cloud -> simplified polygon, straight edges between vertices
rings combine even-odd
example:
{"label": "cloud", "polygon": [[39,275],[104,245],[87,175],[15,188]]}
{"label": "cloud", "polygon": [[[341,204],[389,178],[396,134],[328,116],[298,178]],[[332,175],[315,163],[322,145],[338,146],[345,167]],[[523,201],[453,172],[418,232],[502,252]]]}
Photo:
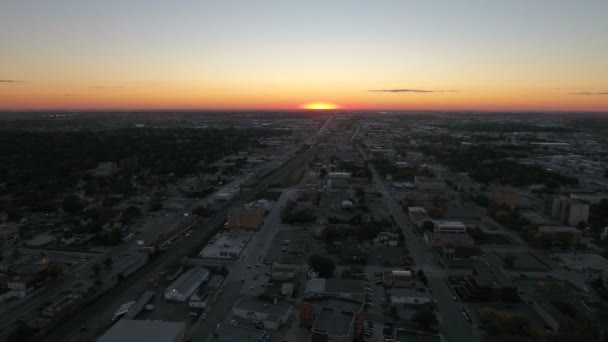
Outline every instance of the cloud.
{"label": "cloud", "polygon": [[93,87],[94,89],[103,90],[116,89],[120,89],[124,87],[120,86],[95,86]]}
{"label": "cloud", "polygon": [[19,80],[4,79],[0,79],[0,83],[22,83],[25,81]]}
{"label": "cloud", "polygon": [[395,93],[439,93],[456,92],[460,90],[438,90],[416,89],[375,89],[373,90],[369,90],[369,92],[374,92]]}
{"label": "cloud", "polygon": [[594,92],[585,91],[581,92],[573,92],[569,94],[578,95],[608,95],[608,91]]}

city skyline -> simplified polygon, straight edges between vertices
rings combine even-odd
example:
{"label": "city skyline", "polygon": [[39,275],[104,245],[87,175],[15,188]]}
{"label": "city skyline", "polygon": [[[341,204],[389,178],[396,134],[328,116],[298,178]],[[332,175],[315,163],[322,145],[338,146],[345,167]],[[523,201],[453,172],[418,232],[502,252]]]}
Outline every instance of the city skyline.
{"label": "city skyline", "polygon": [[178,6],[161,2],[114,1],[102,2],[58,1],[50,3],[31,1],[7,1],[0,5],[0,18],[7,29],[0,31],[3,53],[0,62],[0,110],[83,109],[127,109],[289,110],[304,109],[388,110],[563,111],[608,111],[608,23],[604,18],[608,5],[605,1],[570,2],[566,1],[508,2],[440,2],[434,3],[387,1],[376,3],[359,1],[309,2],[264,1],[231,3],[184,1]]}

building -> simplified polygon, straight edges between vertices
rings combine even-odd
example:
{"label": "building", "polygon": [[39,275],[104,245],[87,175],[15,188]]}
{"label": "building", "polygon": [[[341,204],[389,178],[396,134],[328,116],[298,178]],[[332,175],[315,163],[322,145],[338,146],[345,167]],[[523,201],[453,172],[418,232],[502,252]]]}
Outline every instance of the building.
{"label": "building", "polygon": [[548,241],[553,244],[565,244],[570,245],[578,243],[581,237],[582,233],[577,229],[572,227],[560,226],[541,226],[537,229],[541,240]]}
{"label": "building", "polygon": [[576,200],[567,200],[562,205],[561,217],[560,218],[561,223],[570,226],[577,226],[581,222],[587,223],[589,216],[590,205]]}
{"label": "building", "polygon": [[407,288],[416,287],[416,282],[411,271],[407,270],[394,270],[387,272],[383,272],[383,283],[386,287],[390,287]]}
{"label": "building", "polygon": [[180,342],[185,340],[186,328],[186,324],[182,322],[172,322],[144,320],[138,320],[122,319],[115,324],[104,334],[96,342],[130,342],[139,340],[149,342]]}
{"label": "building", "polygon": [[384,245],[393,247],[398,246],[399,242],[399,234],[390,232],[380,232],[377,234],[376,241],[383,244],[385,244]]}
{"label": "building", "polygon": [[481,259],[484,253],[480,248],[476,246],[466,247],[456,247],[446,246],[442,248],[442,255],[445,259],[452,260],[460,260]]}
{"label": "building", "polygon": [[266,211],[263,207],[241,207],[232,209],[228,212],[227,219],[227,227],[230,228],[243,229],[254,230],[258,230],[263,224]]}
{"label": "building", "polygon": [[444,247],[448,246],[457,247],[465,247],[474,246],[474,240],[470,237],[468,233],[448,233],[428,232],[424,232],[424,240],[426,245],[432,247]]}
{"label": "building", "polygon": [[200,251],[198,255],[203,258],[224,259],[234,260],[238,258],[245,247],[251,238],[253,232],[242,230],[233,230],[229,233],[221,232],[212,238],[204,248]]}
{"label": "building", "polygon": [[423,191],[441,191],[445,190],[446,186],[445,182],[439,178],[433,178],[418,176],[414,177],[414,182],[416,189]]}
{"label": "building", "polygon": [[511,210],[515,210],[517,206],[517,200],[518,196],[516,192],[512,189],[508,188],[497,188],[492,192],[491,199],[492,202],[498,205],[507,207]]}
{"label": "building", "polygon": [[281,304],[261,301],[255,299],[243,298],[236,302],[233,308],[232,312],[234,316],[252,320],[262,321],[266,329],[275,330],[279,329],[290,317],[292,310],[292,306],[287,304]]}
{"label": "building", "polygon": [[347,179],[351,178],[351,173],[349,172],[329,172],[328,174],[328,178],[331,179]]}
{"label": "building", "polygon": [[180,301],[185,302],[205,281],[209,279],[209,271],[201,266],[197,266],[184,273],[167,288],[164,293],[164,299],[169,300]]}
{"label": "building", "polygon": [[363,302],[349,299],[325,296],[313,298],[304,298],[298,305],[300,326],[311,329],[311,341],[338,341],[351,342],[356,337],[360,337],[364,330],[365,312]]}
{"label": "building", "polygon": [[265,342],[269,340],[269,336],[262,330],[241,326],[237,326],[225,324],[219,324],[215,331],[207,338],[206,342]]}
{"label": "building", "polygon": [[426,305],[431,303],[431,299],[427,293],[421,293],[418,289],[412,288],[393,288],[388,291],[390,304],[397,306],[409,306]]}
{"label": "building", "polygon": [[431,220],[426,211],[423,207],[408,207],[408,215],[413,224],[419,229],[423,229],[424,223]]}
{"label": "building", "polygon": [[19,230],[17,225],[13,224],[1,224],[0,227],[0,244],[10,244],[15,242],[19,240]]}
{"label": "building", "polygon": [[433,221],[434,227],[434,232],[437,233],[463,234],[466,234],[467,229],[465,224],[461,222],[457,221],[443,221],[439,220],[437,221]]}
{"label": "building", "polygon": [[591,204],[599,204],[603,200],[608,200],[608,193],[573,193],[569,195],[571,199],[576,200],[582,201]]}
{"label": "building", "polygon": [[271,278],[273,280],[280,280],[285,281],[294,279],[298,270],[297,266],[293,265],[275,263],[272,265]]}
{"label": "building", "polygon": [[318,278],[307,281],[305,288],[304,296],[308,297],[321,296],[330,296],[343,298],[360,299],[364,298],[365,293],[364,290],[364,281],[360,280],[342,279],[334,279]]}
{"label": "building", "polygon": [[463,301],[472,302],[520,302],[521,300],[518,294],[518,289],[515,283],[509,278],[500,272],[488,267],[475,267],[473,270],[473,275],[466,276],[458,290]]}
{"label": "building", "polygon": [[559,220],[562,224],[570,226],[576,226],[581,222],[588,223],[590,204],[574,199],[570,199],[565,196],[550,196],[546,198],[545,209],[546,213],[552,217]]}

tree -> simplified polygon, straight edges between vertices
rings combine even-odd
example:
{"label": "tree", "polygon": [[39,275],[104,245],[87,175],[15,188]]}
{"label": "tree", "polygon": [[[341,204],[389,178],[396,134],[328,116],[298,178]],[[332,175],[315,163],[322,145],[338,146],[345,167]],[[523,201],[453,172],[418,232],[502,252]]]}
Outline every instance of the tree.
{"label": "tree", "polygon": [[328,278],[332,276],[334,272],[335,268],[335,264],[333,260],[321,255],[316,254],[310,256],[309,260],[309,264],[311,268],[318,272],[320,277],[324,278]]}
{"label": "tree", "polygon": [[577,225],[577,229],[581,230],[585,230],[583,229],[587,228],[587,225],[585,221],[581,220]]}
{"label": "tree", "polygon": [[440,218],[443,216],[443,212],[440,208],[435,206],[436,207],[431,207],[428,211],[429,218],[430,217],[434,219]]}
{"label": "tree", "polygon": [[30,326],[26,323],[20,320],[16,321],[16,327],[15,331],[8,336],[6,340],[8,342],[22,342],[26,341],[31,342],[39,341],[43,340],[38,336],[39,329]]}
{"label": "tree", "polygon": [[416,274],[417,274],[417,277],[422,281],[425,286],[428,284],[428,280],[423,270],[421,269],[419,269]]}
{"label": "tree", "polygon": [[60,264],[52,264],[48,266],[46,271],[49,277],[53,278],[51,279],[55,279],[58,277],[62,274],[64,270],[62,265]]}
{"label": "tree", "polygon": [[509,254],[505,256],[503,260],[503,264],[504,268],[506,268],[510,269],[514,268],[517,257],[511,254]]}
{"label": "tree", "polygon": [[418,328],[423,329],[427,329],[434,325],[438,322],[437,318],[434,312],[428,309],[424,309],[416,311],[411,318],[413,322]]}
{"label": "tree", "polygon": [[122,215],[122,222],[127,224],[132,222],[133,220],[141,217],[142,215],[141,210],[136,206],[129,206],[123,210]]}
{"label": "tree", "polygon": [[98,276],[101,270],[101,265],[99,263],[95,263],[92,267],[93,273],[94,271],[95,276]]}
{"label": "tree", "polygon": [[108,257],[105,258],[103,262],[106,268],[111,268],[111,267],[113,263],[113,262],[112,258],[108,256]]}
{"label": "tree", "polygon": [[152,198],[149,203],[149,210],[153,212],[155,212],[161,210],[163,207],[162,199],[159,197],[156,196]]}
{"label": "tree", "polygon": [[73,214],[82,211],[83,207],[83,205],[79,198],[75,195],[67,195],[63,200],[62,206],[64,211],[68,213],[72,213]]}

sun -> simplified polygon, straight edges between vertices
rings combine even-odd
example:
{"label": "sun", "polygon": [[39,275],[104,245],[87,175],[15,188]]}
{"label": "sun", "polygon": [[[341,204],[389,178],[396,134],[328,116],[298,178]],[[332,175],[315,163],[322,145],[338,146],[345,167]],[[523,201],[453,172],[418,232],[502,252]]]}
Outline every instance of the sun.
{"label": "sun", "polygon": [[304,104],[300,106],[302,109],[313,110],[327,110],[338,109],[340,106],[336,104],[316,102],[317,103],[310,103]]}

